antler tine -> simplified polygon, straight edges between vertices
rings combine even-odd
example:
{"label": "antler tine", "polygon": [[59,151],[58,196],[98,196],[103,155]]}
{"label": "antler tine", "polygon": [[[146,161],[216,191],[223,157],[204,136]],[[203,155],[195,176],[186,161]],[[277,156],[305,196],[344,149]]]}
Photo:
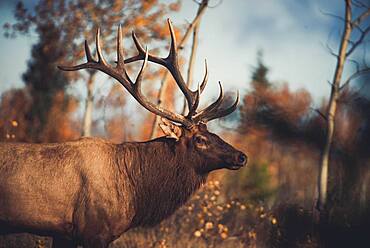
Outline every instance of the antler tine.
{"label": "antler tine", "polygon": [[100,40],[100,27],[98,27],[96,33],[96,47],[98,58],[98,62],[99,62],[104,65],[107,66],[107,63],[102,55]]}
{"label": "antler tine", "polygon": [[199,105],[200,98],[201,92],[201,88],[199,84],[198,85],[197,89],[199,89],[196,92],[195,98],[193,106],[189,110],[189,112],[187,116],[188,119],[191,119],[194,114],[195,114],[197,109]]}
{"label": "antler tine", "polygon": [[85,40],[84,45],[87,62],[79,65],[73,66],[63,66],[59,65],[57,66],[60,70],[67,71],[75,71],[77,70],[91,68],[92,65],[94,64],[98,64],[98,62],[92,57],[90,49],[88,45],[87,40]]}
{"label": "antler tine", "polygon": [[148,49],[146,46],[145,53],[145,57],[142,65],[137,77],[133,86],[135,93],[140,93],[137,95],[142,96],[141,91],[141,86],[143,75],[143,73],[146,67],[148,60]]}
{"label": "antler tine", "polygon": [[205,59],[205,74],[202,82],[200,86],[200,92],[202,93],[204,89],[205,88],[208,81],[208,73],[207,62]]}
{"label": "antler tine", "polygon": [[217,83],[219,84],[220,92],[218,97],[217,100],[207,107],[194,116],[194,120],[196,120],[196,122],[200,121],[204,117],[210,112],[216,109],[220,106],[222,102],[224,97],[223,90],[222,86],[220,81]]}
{"label": "antler tine", "polygon": [[187,86],[182,76],[178,65],[177,52],[177,46],[175,33],[171,22],[169,18],[167,20],[170,32],[171,40],[170,51],[168,57],[166,58],[167,66],[180,89],[183,93],[186,99],[188,104],[189,110],[193,109],[193,105],[195,104],[196,92],[190,90]]}
{"label": "antler tine", "polygon": [[[132,31],[132,36],[135,46],[137,49],[138,53],[137,55],[130,58],[124,60],[124,62],[125,64],[138,61],[140,60],[144,60],[146,51],[145,50],[139,41],[134,31]],[[148,54],[148,61],[159,64],[165,67],[166,67],[166,62],[164,58],[162,58],[152,55],[149,52]]]}
{"label": "antler tine", "polygon": [[90,49],[88,45],[87,40],[85,40],[84,44],[86,57],[88,62],[96,62],[96,60],[92,57]]}
{"label": "antler tine", "polygon": [[122,45],[123,38],[122,31],[121,23],[118,27],[117,44],[117,68],[123,68],[124,70],[124,55]]}
{"label": "antler tine", "polygon": [[215,111],[210,111],[206,113],[205,114],[201,119],[202,122],[206,122],[205,123],[214,119],[220,118],[228,115],[235,111],[239,102],[239,91],[237,91],[237,97],[234,103],[229,107],[225,109],[215,109]]}
{"label": "antler tine", "polygon": [[[132,82],[129,78],[126,73],[122,74],[120,70],[115,70],[107,63],[102,54],[102,50],[100,42],[100,28],[98,28],[96,34],[96,38],[95,36],[97,54],[98,56],[98,60],[95,60],[92,56],[87,42],[85,39],[85,50],[87,62],[79,65],[73,66],[58,66],[59,69],[66,71],[75,71],[83,69],[94,69],[99,70],[114,78],[120,82],[131,94],[132,90]],[[120,43],[117,39],[117,53],[118,53],[117,57],[122,57],[123,53]]]}
{"label": "antler tine", "polygon": [[168,54],[168,58],[171,58],[172,60],[177,62],[177,45],[175,33],[173,28],[172,23],[169,18],[167,20],[170,32],[171,39],[169,55]]}

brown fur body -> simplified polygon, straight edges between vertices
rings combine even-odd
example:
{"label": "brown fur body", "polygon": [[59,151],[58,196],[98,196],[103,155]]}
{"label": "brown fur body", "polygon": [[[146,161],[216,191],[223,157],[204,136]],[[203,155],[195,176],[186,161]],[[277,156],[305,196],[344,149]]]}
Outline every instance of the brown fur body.
{"label": "brown fur body", "polygon": [[[77,141],[55,144],[34,144],[4,143],[0,144],[0,233],[29,232],[54,237],[56,248],[58,244],[64,247],[81,244],[85,247],[107,247],[110,242],[132,227],[154,225],[171,214],[180,206],[202,185],[211,170],[224,168],[225,158],[218,158],[215,152],[207,151],[211,156],[205,157],[201,150],[195,148],[193,134],[188,131],[183,131],[187,134],[178,141],[163,137],[151,141],[116,144],[97,138],[84,138]],[[205,131],[211,143],[225,148],[219,149],[221,154],[240,153],[223,141],[218,136]]]}

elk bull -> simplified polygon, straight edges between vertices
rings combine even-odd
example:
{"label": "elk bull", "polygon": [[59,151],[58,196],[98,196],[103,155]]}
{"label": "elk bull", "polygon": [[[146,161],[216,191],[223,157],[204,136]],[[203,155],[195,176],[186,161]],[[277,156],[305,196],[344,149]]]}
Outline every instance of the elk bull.
{"label": "elk bull", "polygon": [[[106,62],[102,55],[98,29],[96,39],[97,61],[93,58],[86,41],[85,48],[87,62],[76,66],[60,66],[61,70],[71,71],[89,68],[99,70],[113,77],[128,90],[131,95],[146,109],[164,119],[160,126],[167,136],[144,142],[127,142],[120,144],[114,144],[102,139],[94,138],[84,138],[72,142],[49,144],[36,144],[4,143],[0,144],[0,234],[26,232],[53,237],[53,247],[75,247],[79,245],[86,247],[106,247],[123,233],[133,227],[155,225],[168,216],[187,201],[194,191],[198,189],[211,171],[224,168],[231,169],[238,169],[247,163],[247,158],[245,154],[237,150],[216,135],[207,131],[206,122],[228,115],[236,109],[239,97],[230,108],[219,108],[224,98],[221,84],[219,99],[201,111],[197,111],[200,96],[207,82],[207,70],[203,81],[196,91],[189,90],[180,73],[177,61],[176,44],[172,24],[168,21],[171,37],[171,45],[168,57],[162,58],[149,54],[141,45],[133,32],[133,39],[138,51],[138,55],[124,60],[121,44],[123,32],[118,28],[117,49],[117,64],[113,67]],[[144,70],[148,61],[161,65],[168,69],[186,98],[189,111],[186,116],[171,112],[148,101],[141,92],[141,83]],[[144,61],[134,84],[125,71],[125,64],[139,60]]]}

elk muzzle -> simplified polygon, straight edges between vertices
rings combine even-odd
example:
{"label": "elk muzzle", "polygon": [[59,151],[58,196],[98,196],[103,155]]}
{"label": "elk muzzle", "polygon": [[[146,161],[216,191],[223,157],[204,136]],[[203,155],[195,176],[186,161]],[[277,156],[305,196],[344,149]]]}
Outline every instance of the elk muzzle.
{"label": "elk muzzle", "polygon": [[239,151],[234,153],[230,162],[227,166],[226,164],[226,168],[232,170],[237,170],[246,165],[248,160],[248,159],[247,155],[242,152]]}

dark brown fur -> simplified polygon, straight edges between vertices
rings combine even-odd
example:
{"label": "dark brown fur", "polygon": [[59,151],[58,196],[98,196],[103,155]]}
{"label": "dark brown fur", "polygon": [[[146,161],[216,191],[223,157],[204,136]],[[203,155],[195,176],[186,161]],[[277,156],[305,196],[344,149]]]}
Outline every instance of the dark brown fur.
{"label": "dark brown fur", "polygon": [[[155,225],[171,214],[179,207],[202,185],[210,171],[227,167],[234,169],[243,165],[246,161],[238,161],[243,154],[236,150],[214,134],[208,132],[205,126],[190,130],[183,130],[183,134],[179,141],[163,137],[148,142],[115,144],[96,138],[84,138],[78,141],[56,144],[30,144],[0,143],[0,233],[26,232],[54,236],[54,247],[74,247],[78,244],[88,247],[107,247],[109,243],[131,228],[139,226]],[[202,143],[201,149],[196,135],[200,135],[207,140],[206,146]]]}

